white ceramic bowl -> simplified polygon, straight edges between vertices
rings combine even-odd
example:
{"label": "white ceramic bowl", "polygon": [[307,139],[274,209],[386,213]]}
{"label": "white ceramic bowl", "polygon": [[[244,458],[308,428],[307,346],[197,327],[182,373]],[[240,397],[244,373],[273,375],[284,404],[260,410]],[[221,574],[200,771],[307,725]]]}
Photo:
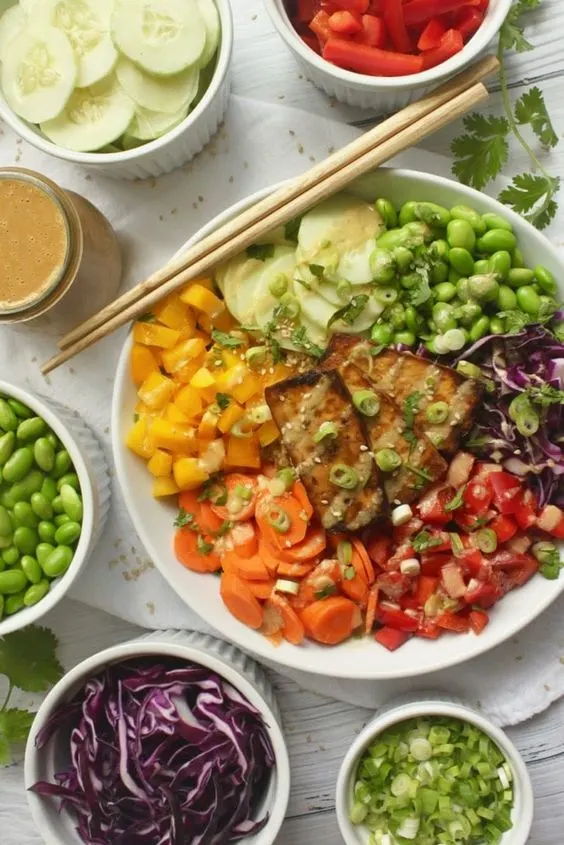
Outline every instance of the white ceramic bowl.
{"label": "white ceramic bowl", "polygon": [[54,581],[48,594],[34,606],[26,608],[11,616],[4,617],[0,622],[0,637],[37,621],[55,606],[67,592],[85,566],[105,525],[110,505],[110,481],[106,461],[102,447],[90,429],[75,412],[51,400],[47,402],[10,383],[0,380],[0,394],[21,401],[47,422],[69,453],[80,482],[84,513],[81,534],[71,565],[64,575]]}
{"label": "white ceramic bowl", "polygon": [[481,715],[458,700],[441,694],[421,693],[420,695],[412,694],[391,702],[388,708],[373,719],[356,738],[345,756],[339,772],[336,790],[336,809],[339,826],[345,845],[368,845],[368,829],[362,825],[356,826],[349,821],[349,812],[353,802],[355,776],[358,764],[366,748],[384,731],[394,725],[409,719],[430,716],[442,716],[456,718],[474,725],[490,737],[502,751],[513,773],[514,804],[512,814],[513,828],[502,836],[501,845],[527,845],[533,818],[534,799],[531,781],[527,768],[517,749],[503,731]]}
{"label": "white ceramic bowl", "polygon": [[484,54],[497,34],[510,8],[512,0],[490,0],[488,11],[480,29],[458,54],[447,61],[423,73],[401,77],[376,77],[357,73],[339,68],[325,60],[306,45],[295,30],[287,14],[284,0],[262,0],[276,29],[311,81],[329,95],[346,104],[372,110],[376,113],[391,113],[420,98],[467,67]]}
{"label": "white ceramic bowl", "polygon": [[[151,477],[144,462],[125,447],[125,436],[132,422],[136,393],[129,376],[128,360],[131,343],[129,338],[124,345],[117,369],[112,408],[112,445],[118,479],[133,523],[150,557],[181,599],[232,642],[270,662],[330,677],[369,679],[408,677],[424,674],[458,664],[487,651],[514,635],[542,612],[564,589],[564,577],[555,582],[536,577],[522,589],[513,591],[496,606],[489,625],[481,635],[447,635],[435,642],[415,637],[393,654],[376,645],[370,638],[352,640],[340,646],[328,648],[311,642],[299,647],[284,642],[277,648],[257,632],[243,626],[225,608],[219,595],[217,579],[190,572],[176,561],[172,546],[173,522],[176,511],[175,502],[156,502],[151,495]],[[460,202],[473,206],[481,212],[493,212],[503,215],[511,221],[528,265],[543,263],[564,283],[564,265],[558,253],[547,239],[522,218],[490,197],[448,179],[414,171],[383,168],[350,185],[349,191],[368,200],[381,196],[392,198],[397,206],[410,199],[433,201],[450,207]],[[228,210],[211,222],[191,239],[184,249],[210,233],[233,216],[281,186],[277,185],[258,193]]]}
{"label": "white ceramic bowl", "polygon": [[[39,780],[52,781],[54,773],[69,763],[68,739],[62,740],[61,732],[41,751],[36,750],[35,741],[38,733],[55,710],[69,701],[90,677],[104,670],[108,665],[131,658],[152,655],[156,658],[167,656],[197,663],[217,673],[235,687],[261,714],[274,749],[276,764],[263,800],[256,813],[261,817],[266,810],[270,817],[265,827],[256,835],[240,840],[243,845],[273,845],[285,816],[290,792],[290,767],[287,749],[280,725],[280,716],[273,690],[263,670],[252,660],[227,643],[209,636],[197,633],[167,631],[152,633],[105,650],[85,660],[68,672],[47,695],[38,712],[31,729],[26,747],[24,775],[26,790]],[[57,801],[46,799],[27,791],[28,801],[34,821],[46,845],[83,845],[75,830],[73,819],[67,811],[58,812]]]}
{"label": "white ceramic bowl", "polygon": [[230,65],[234,41],[232,13],[229,0],[214,0],[220,16],[221,36],[214,75],[206,92],[194,110],[177,126],[161,137],[134,149],[115,153],[91,153],[75,152],[56,145],[39,133],[37,127],[23,120],[11,110],[0,89],[0,117],[23,139],[43,152],[65,161],[85,167],[92,173],[118,179],[142,179],[161,176],[181,166],[194,157],[204,148],[218,129],[225,115],[230,88]]}

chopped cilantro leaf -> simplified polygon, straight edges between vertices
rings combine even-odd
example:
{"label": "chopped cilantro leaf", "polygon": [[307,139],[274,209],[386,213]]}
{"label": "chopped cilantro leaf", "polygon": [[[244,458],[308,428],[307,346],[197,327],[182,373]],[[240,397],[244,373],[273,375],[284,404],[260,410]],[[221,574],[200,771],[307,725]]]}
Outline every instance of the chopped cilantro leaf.
{"label": "chopped cilantro leaf", "polygon": [[289,221],[285,226],[285,236],[286,240],[290,241],[297,242],[298,238],[298,235],[302,219],[300,216]]}
{"label": "chopped cilantro leaf", "polygon": [[444,540],[440,537],[433,537],[426,528],[415,536],[412,542],[412,545],[415,552],[420,553],[441,545]]}
{"label": "chopped cilantro leaf", "polygon": [[219,345],[226,348],[237,348],[243,346],[243,340],[230,334],[214,329],[211,334],[212,340]]}
{"label": "chopped cilantro leaf", "polygon": [[348,325],[352,325],[355,321],[363,312],[367,304],[369,299],[368,295],[360,294],[352,297],[349,304],[338,310],[333,314],[329,321],[327,326],[328,328],[336,322],[340,320]]}
{"label": "chopped cilantro leaf", "polygon": [[323,354],[324,350],[309,339],[307,332],[304,326],[300,326],[293,331],[291,337],[292,343],[297,347],[304,350],[308,354],[318,358]]}
{"label": "chopped cilantro leaf", "polygon": [[195,522],[195,514],[186,512],[184,508],[181,507],[175,520],[173,524],[174,526],[179,528],[188,527],[193,529]]}
{"label": "chopped cilantro leaf", "polygon": [[202,555],[206,556],[212,552],[214,548],[214,544],[206,541],[202,535],[198,534],[196,545],[197,552]]}
{"label": "chopped cilantro leaf", "polygon": [[216,403],[221,410],[224,410],[228,408],[231,402],[231,397],[227,394],[221,393],[217,393],[215,399],[216,397]]}
{"label": "chopped cilantro leaf", "polygon": [[450,512],[459,509],[463,504],[463,497],[466,486],[464,485],[449,502],[445,504],[444,508],[446,512]]}
{"label": "chopped cilantro leaf", "polygon": [[137,322],[145,322],[152,323],[156,322],[156,318],[154,314],[153,314],[149,312],[145,314],[144,314],[137,318]]}
{"label": "chopped cilantro leaf", "polygon": [[317,278],[322,279],[325,271],[325,269],[322,265],[314,264],[310,264],[309,267],[310,272]]}
{"label": "chopped cilantro leaf", "polygon": [[261,261],[265,261],[268,259],[273,257],[275,248],[274,244],[255,244],[250,246],[246,249],[246,253],[249,258],[253,258]]}

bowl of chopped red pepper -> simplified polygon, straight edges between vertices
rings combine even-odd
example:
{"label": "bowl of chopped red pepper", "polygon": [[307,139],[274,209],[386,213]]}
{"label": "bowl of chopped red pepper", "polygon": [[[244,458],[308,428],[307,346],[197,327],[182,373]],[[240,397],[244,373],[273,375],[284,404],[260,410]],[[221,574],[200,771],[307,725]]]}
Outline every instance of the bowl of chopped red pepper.
{"label": "bowl of chopped red pepper", "polygon": [[391,112],[422,96],[472,63],[487,50],[509,12],[512,0],[263,0],[277,30],[313,82],[331,96],[350,105]]}

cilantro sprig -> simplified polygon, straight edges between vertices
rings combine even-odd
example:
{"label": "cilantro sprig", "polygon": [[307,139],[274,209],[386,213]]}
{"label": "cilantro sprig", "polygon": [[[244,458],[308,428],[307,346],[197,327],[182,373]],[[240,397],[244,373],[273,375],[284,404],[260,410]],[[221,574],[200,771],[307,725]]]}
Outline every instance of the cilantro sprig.
{"label": "cilantro sprig", "polygon": [[33,693],[44,692],[62,677],[63,669],[57,657],[58,641],[53,632],[46,628],[32,625],[23,629],[6,635],[0,639],[0,674],[6,677],[8,684],[8,690],[0,711],[0,765],[5,766],[11,764],[16,748],[25,742],[35,716],[33,711],[9,706],[14,689]]}
{"label": "cilantro sprig", "polygon": [[500,64],[500,82],[504,116],[489,116],[474,112],[463,119],[466,133],[454,139],[451,149],[454,156],[453,171],[460,181],[481,190],[502,172],[509,160],[509,139],[512,134],[530,158],[532,171],[514,176],[510,185],[500,192],[499,200],[523,216],[539,229],[545,228],[553,219],[557,209],[556,197],[560,187],[560,179],[549,172],[522,130],[527,127],[544,150],[552,149],[558,144],[559,138],[553,126],[542,91],[536,86],[523,93],[513,107],[509,93],[505,61],[506,53],[513,50],[520,53],[532,50],[533,46],[525,35],[524,15],[540,6],[542,0],[515,0],[500,31],[497,53]]}

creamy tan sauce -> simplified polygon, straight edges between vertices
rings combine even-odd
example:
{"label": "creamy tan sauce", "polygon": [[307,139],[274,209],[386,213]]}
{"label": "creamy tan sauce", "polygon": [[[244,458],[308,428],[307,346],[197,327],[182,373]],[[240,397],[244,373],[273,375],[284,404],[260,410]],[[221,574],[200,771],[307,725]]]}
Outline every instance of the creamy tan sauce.
{"label": "creamy tan sauce", "polygon": [[27,181],[16,179],[0,179],[0,309],[12,309],[29,305],[40,298],[54,285],[64,269],[68,247],[68,237],[66,223],[63,212],[47,192]]}

